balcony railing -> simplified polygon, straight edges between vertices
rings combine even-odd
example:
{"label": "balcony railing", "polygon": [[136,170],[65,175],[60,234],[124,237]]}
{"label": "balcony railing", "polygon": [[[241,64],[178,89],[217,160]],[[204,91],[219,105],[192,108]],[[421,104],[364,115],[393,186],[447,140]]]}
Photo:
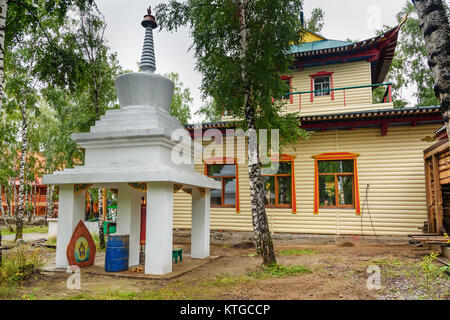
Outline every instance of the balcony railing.
{"label": "balcony railing", "polygon": [[347,105],[347,101],[346,92],[350,90],[365,88],[387,87],[381,103],[388,103],[386,102],[392,103],[392,83],[381,83],[383,84],[378,84],[364,85],[347,87],[337,88],[318,90],[306,91],[302,91],[286,93],[284,96],[290,96],[299,95],[299,107],[301,111],[302,99],[302,95],[309,94],[310,96],[310,102],[314,102],[314,97],[322,97],[325,95],[319,96],[315,96],[315,93],[324,92],[329,93],[331,100],[335,100],[334,92],[341,91],[343,92],[344,107]]}

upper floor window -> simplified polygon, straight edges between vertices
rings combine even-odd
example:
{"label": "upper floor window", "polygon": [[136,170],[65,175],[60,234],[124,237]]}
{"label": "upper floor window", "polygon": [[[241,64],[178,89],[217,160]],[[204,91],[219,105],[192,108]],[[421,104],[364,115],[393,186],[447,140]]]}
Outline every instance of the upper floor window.
{"label": "upper floor window", "polygon": [[[281,79],[284,81],[289,89],[288,90],[289,93],[292,92],[292,77],[290,76],[283,76]],[[288,100],[288,102],[292,104],[293,102],[293,95],[286,94],[282,96],[283,101],[284,100]]]}
{"label": "upper floor window", "polygon": [[205,160],[205,175],[221,182],[222,189],[215,189],[211,190],[210,203],[211,207],[236,208],[236,212],[240,212],[239,205],[239,183],[237,171],[238,166],[235,159],[219,158]]}
{"label": "upper floor window", "polygon": [[319,208],[355,208],[357,214],[360,214],[359,190],[356,160],[357,154],[347,153],[325,153],[320,155],[315,156],[315,190],[314,213],[318,213]]}
{"label": "upper floor window", "polygon": [[[314,102],[314,97],[331,96],[331,100],[334,100],[334,90],[326,91],[334,88],[333,81],[333,72],[322,71],[315,74],[310,74],[311,80],[311,102]],[[319,91],[324,89],[325,91]]]}
{"label": "upper floor window", "polygon": [[330,91],[320,91],[322,90],[326,90],[331,88],[330,85],[330,76],[325,76],[321,77],[318,77],[314,78],[314,88],[315,92],[314,95],[317,96],[328,96],[330,95]]}

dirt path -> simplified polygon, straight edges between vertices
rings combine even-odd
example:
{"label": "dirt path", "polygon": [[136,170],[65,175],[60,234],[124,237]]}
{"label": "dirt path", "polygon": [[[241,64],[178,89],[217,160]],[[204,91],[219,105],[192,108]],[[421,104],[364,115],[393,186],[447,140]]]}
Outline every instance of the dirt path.
{"label": "dirt path", "polygon": [[[254,249],[213,245],[210,253],[221,257],[173,280],[139,280],[82,274],[81,282],[82,290],[68,290],[66,284],[67,274],[44,274],[26,282],[23,288],[19,290],[18,295],[38,299],[223,299],[243,299],[247,300],[266,299],[422,299],[449,299],[449,278],[435,277],[430,288],[424,288],[423,277],[420,273],[420,263],[429,251],[408,245],[402,246],[361,245],[346,247],[333,245],[313,246],[276,246],[278,263],[287,266],[304,266],[312,272],[298,275],[281,277],[254,277],[255,272],[261,269],[261,259],[253,256]],[[366,282],[369,275],[366,268],[370,265],[377,265],[381,270],[381,290],[368,290]],[[184,250],[189,250],[188,245],[184,245]]]}

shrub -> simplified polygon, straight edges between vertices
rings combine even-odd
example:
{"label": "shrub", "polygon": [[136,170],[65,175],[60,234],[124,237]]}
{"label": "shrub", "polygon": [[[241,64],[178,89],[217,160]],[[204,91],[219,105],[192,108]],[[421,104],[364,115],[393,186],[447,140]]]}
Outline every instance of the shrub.
{"label": "shrub", "polygon": [[44,264],[44,263],[37,249],[34,249],[27,245],[20,245],[4,253],[2,265],[0,269],[0,284],[3,285],[9,284],[24,280],[28,278],[32,275],[40,271]]}

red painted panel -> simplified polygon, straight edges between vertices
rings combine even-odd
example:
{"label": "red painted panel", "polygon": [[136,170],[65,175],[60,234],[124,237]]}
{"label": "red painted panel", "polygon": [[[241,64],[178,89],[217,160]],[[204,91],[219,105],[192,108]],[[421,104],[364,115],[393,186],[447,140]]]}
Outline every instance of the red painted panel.
{"label": "red painted panel", "polygon": [[141,245],[145,245],[146,241],[146,204],[141,204],[141,214],[140,237],[140,243]]}

